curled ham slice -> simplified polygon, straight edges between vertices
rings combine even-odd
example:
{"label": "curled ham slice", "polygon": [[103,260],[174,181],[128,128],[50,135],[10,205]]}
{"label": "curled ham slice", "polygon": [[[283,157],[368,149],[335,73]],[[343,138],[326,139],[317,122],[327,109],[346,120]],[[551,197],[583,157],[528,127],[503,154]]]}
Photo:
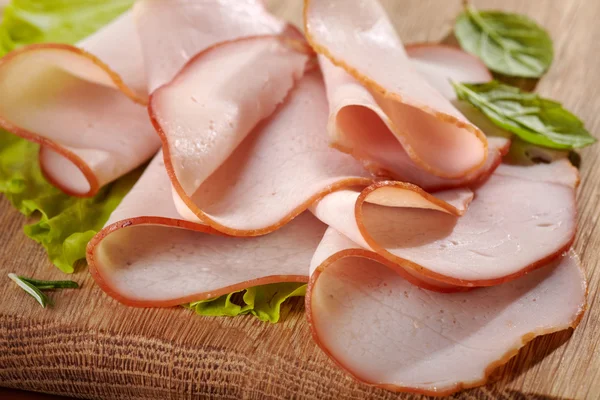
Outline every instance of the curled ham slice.
{"label": "curled ham slice", "polygon": [[[566,159],[550,163],[524,167],[520,166],[501,165],[487,181],[475,190],[475,196],[466,213],[458,219],[459,212],[448,212],[449,207],[437,208],[414,204],[412,208],[373,204],[369,200],[370,193],[377,185],[362,191],[344,190],[330,194],[311,208],[317,217],[365,248],[372,250],[408,271],[446,284],[469,287],[494,285],[515,278],[552,260],[571,247],[576,231],[575,189],[578,183],[578,172]],[[436,193],[438,205],[444,197],[457,195],[456,190]],[[396,187],[404,184],[394,183]]]}
{"label": "curled ham slice", "polygon": [[488,135],[488,157],[482,166],[460,178],[450,178],[437,176],[424,169],[410,158],[400,141],[391,133],[392,123],[369,90],[342,69],[335,66],[323,56],[319,58],[325,75],[331,111],[328,124],[329,132],[350,132],[354,135],[352,140],[355,146],[368,154],[353,153],[355,157],[363,161],[366,168],[376,175],[413,183],[428,191],[434,191],[476,184],[486,179],[500,163],[510,146],[510,135],[494,125],[471,106],[457,100],[449,81],[477,83],[486,82],[491,79],[491,75],[478,59],[460,50],[441,45],[427,44],[408,45],[406,51],[416,71],[426,79],[428,83],[441,92],[477,126]]}
{"label": "curled ham slice", "polygon": [[326,227],[307,212],[273,234],[254,238],[237,238],[224,235],[205,225],[182,220],[175,209],[171,195],[169,178],[164,167],[162,155],[158,153],[140,179],[111,216],[107,226],[89,243],[87,256],[90,272],[101,288],[111,296],[128,305],[143,307],[170,307],[193,301],[211,298],[253,286],[278,282],[307,282],[307,267]]}
{"label": "curled ham slice", "polygon": [[[374,0],[306,0],[305,5],[305,29],[308,41],[317,52],[323,55],[320,60],[325,76],[332,116],[329,133],[333,145],[363,161],[373,163],[371,169],[382,169],[394,173],[398,170],[381,159],[386,151],[381,145],[383,137],[389,136],[385,143],[394,140],[400,143],[405,153],[396,153],[398,157],[406,159],[431,174],[446,178],[461,178],[482,166],[487,158],[487,142],[482,132],[465,118],[446,98],[425,81],[409,61],[405,50],[381,6]],[[482,70],[479,63],[476,70]]]}
{"label": "curled ham slice", "polygon": [[144,106],[147,101],[144,68],[140,48],[131,15],[127,13],[78,45],[48,44],[33,45],[11,52],[0,60],[0,126],[8,131],[41,144],[40,157],[41,168],[48,179],[66,193],[79,196],[92,196],[105,184],[121,176],[141,164],[156,152],[160,143],[148,120]]}
{"label": "curled ham slice", "polygon": [[447,294],[430,292],[416,287],[386,266],[369,258],[342,251],[345,239],[330,227],[325,235],[312,264],[312,273],[306,300],[307,316],[315,341],[336,363],[360,381],[390,390],[416,392],[431,395],[448,395],[458,390],[484,384],[492,370],[508,361],[523,346],[534,337],[577,326],[586,306],[586,282],[577,257],[572,253],[566,253],[544,268],[530,273],[518,280],[491,287],[460,293]]}
{"label": "curled ham slice", "polygon": [[196,207],[190,198],[202,184],[233,152],[258,123],[272,114],[303,74],[308,60],[308,54],[297,50],[284,39],[277,36],[261,36],[222,43],[197,55],[170,84],[162,87],[153,94],[150,104],[150,114],[163,143],[166,165],[177,193],[194,212]]}

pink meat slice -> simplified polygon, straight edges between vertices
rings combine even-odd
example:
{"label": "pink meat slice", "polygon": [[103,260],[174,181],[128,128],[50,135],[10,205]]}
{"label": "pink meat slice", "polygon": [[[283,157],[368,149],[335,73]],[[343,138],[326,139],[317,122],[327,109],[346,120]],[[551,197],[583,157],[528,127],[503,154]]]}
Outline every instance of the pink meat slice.
{"label": "pink meat slice", "polygon": [[492,287],[458,293],[436,293],[419,288],[377,260],[343,251],[345,239],[337,232],[330,228],[325,235],[313,262],[307,297],[307,315],[314,339],[329,357],[358,380],[390,390],[416,392],[431,395],[448,395],[459,390],[484,384],[492,370],[508,361],[518,350],[535,337],[577,326],[586,306],[586,281],[577,257],[573,252],[566,253],[544,267],[517,280]]}
{"label": "pink meat slice", "polygon": [[131,15],[127,13],[75,47],[61,44],[43,44],[29,46],[11,53],[0,60],[0,126],[8,131],[41,144],[40,161],[43,172],[50,181],[67,193],[80,196],[93,196],[100,187],[133,169],[152,156],[157,150],[160,143],[148,120],[144,105],[147,100],[144,68],[141,51]]}
{"label": "pink meat slice", "polygon": [[[364,136],[368,127],[375,131],[373,143],[379,143],[379,136],[385,134],[400,143],[409,160],[433,175],[448,178],[461,178],[483,165],[487,157],[487,142],[481,130],[467,120],[447,99],[422,77],[411,63],[401,42],[383,9],[376,0],[307,0],[305,4],[305,29],[308,41],[317,52],[323,55],[321,62],[329,92],[331,111],[338,123],[329,126],[330,141],[339,149],[352,154],[362,161],[370,161],[381,149],[370,149]],[[357,97],[358,104],[351,102],[353,95]],[[390,169],[386,164],[380,164],[379,168]],[[351,77],[356,87],[349,87]],[[478,63],[477,72],[482,69]],[[357,86],[364,87],[361,92]]]}
{"label": "pink meat slice", "polygon": [[[478,59],[460,50],[441,45],[427,44],[408,45],[406,51],[414,68],[433,87],[442,93],[478,127],[487,135],[488,145],[488,155],[485,162],[482,166],[460,178],[441,177],[431,173],[412,160],[405,150],[402,144],[393,133],[393,122],[379,105],[370,90],[341,68],[335,66],[324,56],[319,57],[327,85],[328,98],[331,109],[328,125],[329,132],[337,132],[341,135],[350,134],[356,150],[351,153],[364,164],[367,169],[377,176],[386,177],[416,184],[426,190],[434,191],[459,187],[474,184],[487,178],[500,163],[510,146],[510,135],[493,124],[477,110],[467,104],[458,101],[450,84],[450,80],[461,82],[480,83],[490,81],[491,75]],[[332,145],[337,146],[335,140]]]}
{"label": "pink meat slice", "polygon": [[148,74],[148,83],[150,92],[173,79],[183,66],[198,53],[218,43],[250,36],[280,34],[290,28],[285,23],[268,12],[260,0],[204,0],[200,1],[178,0],[140,0],[134,6],[134,13],[141,41]]}
{"label": "pink meat slice", "polygon": [[169,307],[193,301],[212,298],[248,287],[278,282],[306,282],[308,278],[308,265],[326,227],[309,213],[304,213],[289,224],[272,234],[253,238],[243,238],[226,236],[205,225],[181,220],[173,204],[169,180],[161,152],[153,160],[140,179],[111,216],[105,228],[95,236],[88,246],[87,256],[90,272],[100,287],[107,293],[124,304],[142,307]]}
{"label": "pink meat slice", "polygon": [[[372,182],[368,173],[353,159],[328,147],[322,130],[327,117],[326,104],[322,80],[318,71],[312,71],[302,77],[273,115],[260,122],[223,162],[214,162],[218,167],[188,198],[200,218],[190,212],[185,203],[178,201],[180,214],[192,221],[202,221],[223,232],[235,235],[255,235],[275,230],[309,207],[314,200],[338,188],[358,185],[364,187]],[[192,159],[201,163],[209,159],[199,151]],[[191,167],[186,166],[180,172],[187,174]],[[184,162],[190,155],[181,155]],[[180,199],[176,192],[175,199]]]}
{"label": "pink meat slice", "polygon": [[[451,285],[469,287],[494,285],[515,278],[552,260],[571,247],[576,231],[576,215],[575,192],[579,179],[577,170],[565,159],[548,164],[525,166],[501,165],[485,183],[475,189],[475,195],[466,213],[448,212],[449,208],[437,209],[416,203],[409,207],[391,204],[374,204],[368,198],[378,191],[376,184],[360,192],[355,190],[338,191],[327,196],[310,209],[317,217],[358,244],[377,253],[411,273]],[[435,193],[431,198],[449,201],[464,198],[465,194],[454,190]]]}

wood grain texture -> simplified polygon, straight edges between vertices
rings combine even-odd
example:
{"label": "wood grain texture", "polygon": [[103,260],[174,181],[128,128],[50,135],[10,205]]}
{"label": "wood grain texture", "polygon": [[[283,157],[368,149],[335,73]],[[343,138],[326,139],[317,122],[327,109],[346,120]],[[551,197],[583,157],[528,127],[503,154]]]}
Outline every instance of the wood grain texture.
{"label": "wood grain texture", "polygon": [[[84,286],[78,291],[65,290],[51,294],[57,305],[52,309],[42,309],[6,277],[6,273],[15,272],[43,279],[65,278],[48,261],[43,251],[21,233],[25,220],[2,197],[0,207],[0,386],[86,398],[135,399],[186,399],[212,397],[238,399],[298,398],[319,399],[333,398],[418,399],[423,396],[390,393],[357,383],[335,367],[313,343],[305,320],[302,301],[293,301],[283,307],[283,322],[272,326],[249,317],[229,318],[201,318],[184,309],[140,309],[126,308],[103,294],[83,268],[72,277]],[[589,279],[589,309],[578,328],[537,339],[521,351],[518,356],[494,374],[495,383],[455,395],[459,399],[515,398],[520,399],[594,399],[600,397],[600,309],[598,296],[600,248],[597,224],[600,207],[600,171],[596,165],[600,154],[600,144],[582,151],[582,186],[578,196],[580,229],[575,247],[581,257]],[[474,3],[480,8],[495,8],[528,14],[549,29],[555,44],[555,61],[550,71],[540,82],[537,89],[542,95],[559,100],[583,119],[592,133],[600,131],[600,87],[598,82],[600,67],[600,0],[481,0]],[[461,7],[461,0],[388,0],[383,2],[405,42],[428,41],[448,41],[454,19]],[[301,22],[301,0],[271,0],[269,5],[274,12],[297,23]]]}

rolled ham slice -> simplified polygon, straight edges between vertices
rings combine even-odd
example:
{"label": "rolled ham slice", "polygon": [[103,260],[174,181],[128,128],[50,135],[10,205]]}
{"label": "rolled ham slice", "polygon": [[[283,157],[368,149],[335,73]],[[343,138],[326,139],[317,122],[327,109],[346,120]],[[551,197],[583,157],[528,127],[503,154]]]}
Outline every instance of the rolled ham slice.
{"label": "rolled ham slice", "polygon": [[545,267],[509,283],[462,293],[436,293],[416,287],[382,263],[364,256],[342,251],[345,238],[330,228],[325,235],[313,260],[306,300],[307,316],[315,341],[333,361],[360,381],[390,390],[414,392],[437,396],[448,395],[459,390],[484,384],[491,372],[517,354],[518,350],[535,337],[577,326],[586,306],[586,281],[575,253],[566,253]]}
{"label": "rolled ham slice", "polygon": [[[356,190],[341,190],[327,196],[311,208],[317,217],[358,244],[377,253],[413,274],[451,285],[469,287],[495,285],[515,278],[547,263],[570,248],[576,232],[576,214],[575,191],[579,181],[578,171],[565,159],[551,163],[528,166],[501,165],[485,183],[475,189],[475,196],[466,213],[450,212],[448,206],[437,208],[415,203],[408,207],[382,203],[374,204],[368,200],[380,186],[403,187],[401,183],[379,183],[360,192]],[[457,195],[455,190],[436,193],[428,198],[438,204],[446,197]]]}
{"label": "rolled ham slice", "polygon": [[[472,124],[418,73],[410,62],[403,46],[380,4],[375,0],[306,0],[305,5],[305,30],[308,41],[317,52],[323,55],[320,60],[325,75],[332,118],[329,129],[330,139],[333,145],[366,163],[372,163],[371,169],[396,172],[394,165],[390,165],[385,161],[394,158],[381,146],[395,139],[401,146],[406,154],[394,153],[399,158],[405,159],[400,165],[410,161],[432,175],[447,178],[461,178],[484,165],[487,155],[487,142],[482,132]],[[482,69],[478,63],[477,72]]]}
{"label": "rolled ham slice", "polygon": [[0,60],[0,126],[8,131],[41,144],[40,165],[47,179],[68,194],[79,196],[92,196],[104,185],[125,174],[147,160],[157,151],[160,143],[147,117],[145,107],[147,96],[144,68],[141,51],[131,14],[127,13],[76,46],[57,44],[43,44],[28,46],[12,52]]}

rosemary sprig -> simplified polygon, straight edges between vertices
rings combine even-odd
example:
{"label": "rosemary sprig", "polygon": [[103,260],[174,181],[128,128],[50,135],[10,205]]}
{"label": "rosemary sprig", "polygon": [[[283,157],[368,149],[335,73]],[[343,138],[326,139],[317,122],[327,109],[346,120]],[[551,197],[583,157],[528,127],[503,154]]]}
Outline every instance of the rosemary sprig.
{"label": "rosemary sprig", "polygon": [[17,275],[13,273],[9,273],[8,276],[12,280],[27,293],[30,295],[44,308],[53,304],[52,300],[41,291],[43,290],[48,290],[68,288],[79,288],[79,285],[73,281],[50,281],[38,280]]}
{"label": "rosemary sprig", "polygon": [[41,290],[72,288],[79,288],[79,286],[76,282],[68,280],[58,281],[37,280],[35,279],[19,276],[18,278],[30,283],[36,287]]}

